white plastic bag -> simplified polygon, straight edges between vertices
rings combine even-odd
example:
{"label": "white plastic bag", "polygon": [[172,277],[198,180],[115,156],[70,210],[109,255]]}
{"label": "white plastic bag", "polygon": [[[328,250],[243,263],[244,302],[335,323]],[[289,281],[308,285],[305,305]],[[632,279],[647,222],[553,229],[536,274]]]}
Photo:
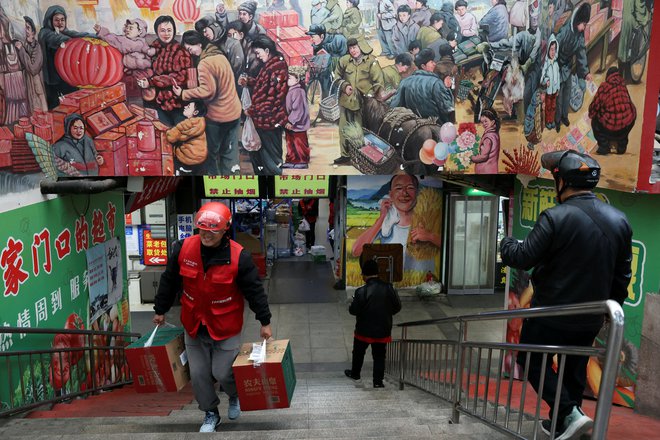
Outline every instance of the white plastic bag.
{"label": "white plastic bag", "polygon": [[144,345],[144,347],[150,347],[153,343],[156,333],[160,326],[171,328],[176,326],[175,325],[165,322],[160,325],[156,325],[150,336],[147,340]]}
{"label": "white plastic bag", "polygon": [[251,117],[247,116],[244,123],[241,140],[243,147],[248,151],[256,151],[260,150],[261,146],[261,142]]}
{"label": "white plastic bag", "polygon": [[306,232],[310,231],[310,226],[309,222],[305,219],[303,218],[300,223],[298,227],[298,231],[302,232]]}
{"label": "white plastic bag", "polygon": [[266,358],[266,340],[265,338],[261,344],[253,343],[252,351],[249,356],[247,360],[252,360],[254,366],[258,366],[265,362]]}
{"label": "white plastic bag", "polygon": [[248,109],[251,105],[252,104],[251,97],[248,87],[244,87],[242,91],[241,98],[241,102],[242,108],[244,111]]}
{"label": "white plastic bag", "polygon": [[[244,148],[248,151],[258,151],[261,147],[261,142],[252,118],[248,116],[246,116],[243,127],[241,142]],[[250,93],[247,87],[242,90],[241,100],[242,107],[245,112],[252,104]]]}

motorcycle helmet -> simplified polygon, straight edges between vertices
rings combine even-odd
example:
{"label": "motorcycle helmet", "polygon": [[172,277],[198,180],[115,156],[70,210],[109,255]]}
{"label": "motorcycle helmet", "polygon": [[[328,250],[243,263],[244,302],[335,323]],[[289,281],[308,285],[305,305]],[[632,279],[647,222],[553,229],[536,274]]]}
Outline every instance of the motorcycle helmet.
{"label": "motorcycle helmet", "polygon": [[[552,173],[558,193],[558,200],[564,189],[568,187],[590,189],[595,187],[599,181],[600,173],[600,167],[597,161],[588,155],[572,150],[567,150],[563,151],[557,151],[543,154],[541,158],[541,165]],[[564,185],[560,191],[558,187],[560,178],[564,181]]]}
{"label": "motorcycle helmet", "polygon": [[222,203],[218,202],[210,202],[203,205],[196,214],[194,222],[196,228],[213,232],[220,232],[229,228],[231,221],[231,213],[228,207]]}

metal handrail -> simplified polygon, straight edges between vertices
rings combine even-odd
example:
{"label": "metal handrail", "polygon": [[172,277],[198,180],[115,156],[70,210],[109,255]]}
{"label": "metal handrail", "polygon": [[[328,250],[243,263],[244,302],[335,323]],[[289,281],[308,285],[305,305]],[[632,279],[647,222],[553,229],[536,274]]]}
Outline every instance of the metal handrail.
{"label": "metal handrail", "polygon": [[[84,344],[70,347],[58,346],[49,348],[0,352],[0,365],[6,369],[6,381],[8,393],[8,402],[0,408],[0,418],[27,411],[43,405],[61,402],[129,384],[133,381],[125,356],[125,348],[132,340],[140,337],[140,333],[69,329],[53,329],[10,327],[2,327],[0,332],[6,334],[52,335],[54,340],[77,336],[84,339]],[[13,390],[12,377],[18,377],[19,388]],[[74,378],[78,380],[77,386],[73,385]]]}
{"label": "metal handrail", "polygon": [[[623,341],[624,314],[620,305],[611,299],[607,301],[512,310],[504,310],[401,323],[397,325],[402,331],[401,339],[389,344],[386,369],[388,374],[399,380],[400,390],[407,383],[434,393],[453,404],[452,423],[459,423],[459,413],[470,415],[498,430],[525,439],[521,432],[530,356],[532,352],[543,353],[542,371],[546,365],[548,354],[557,354],[559,358],[559,371],[562,376],[567,355],[604,356],[603,367],[592,434],[593,439],[605,439],[610,415],[621,346]],[[506,320],[514,318],[583,315],[605,315],[609,323],[606,348],[482,342],[467,339],[468,323],[490,320]],[[528,353],[524,367],[521,402],[516,430],[509,428],[509,419],[511,415],[511,392],[513,384],[513,374],[509,374],[508,393],[504,423],[498,423],[501,378],[505,352],[510,354],[514,351]],[[458,337],[454,339],[407,339],[408,328],[440,324],[458,324]],[[487,360],[484,395],[480,398],[479,393],[483,350],[487,350]],[[470,408],[470,391],[473,354],[477,350],[474,399]],[[493,379],[491,371],[493,351],[500,351],[500,356],[497,377]],[[539,422],[543,379],[542,375],[533,420]],[[491,379],[497,380],[494,403],[488,399],[489,384]],[[557,427],[558,397],[553,409],[552,434]],[[495,408],[492,419],[486,416],[489,403]],[[461,402],[465,393],[466,405]],[[537,431],[535,427],[533,437],[536,438]]]}

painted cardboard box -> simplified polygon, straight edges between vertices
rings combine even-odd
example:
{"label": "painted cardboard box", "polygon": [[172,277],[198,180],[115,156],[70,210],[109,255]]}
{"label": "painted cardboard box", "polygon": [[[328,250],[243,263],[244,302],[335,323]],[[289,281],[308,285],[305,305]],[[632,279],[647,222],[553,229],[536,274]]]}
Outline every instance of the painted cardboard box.
{"label": "painted cardboard box", "polygon": [[248,359],[252,351],[252,343],[243,344],[232,368],[236,382],[242,411],[249,411],[290,407],[292,398],[296,383],[294,364],[289,340],[276,340],[266,343],[266,361],[259,366],[255,366],[252,361]]}
{"label": "painted cardboard box", "polygon": [[189,381],[190,377],[187,356],[185,350],[183,328],[161,328],[157,330],[151,347],[144,347],[151,334],[147,334],[125,348],[126,355],[132,374],[136,390],[141,393],[170,392],[181,390]]}

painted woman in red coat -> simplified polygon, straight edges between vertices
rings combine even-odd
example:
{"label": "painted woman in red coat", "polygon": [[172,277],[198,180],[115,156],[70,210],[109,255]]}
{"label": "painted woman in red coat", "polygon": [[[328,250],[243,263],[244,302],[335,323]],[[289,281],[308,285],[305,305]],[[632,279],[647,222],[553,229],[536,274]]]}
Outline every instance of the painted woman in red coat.
{"label": "painted woman in red coat", "polygon": [[239,81],[239,85],[251,88],[252,105],[246,112],[253,120],[262,145],[258,151],[249,152],[255,175],[282,175],[281,169],[283,152],[282,139],[284,128],[288,121],[286,110],[286,97],[288,90],[288,67],[282,55],[277,51],[274,41],[265,35],[259,35],[252,41],[252,47],[263,66],[256,78],[242,75]]}
{"label": "painted woman in red coat", "polygon": [[175,39],[176,27],[174,20],[171,16],[159,16],[154,23],[154,29],[158,38],[151,45],[156,51],[152,64],[154,76],[138,80],[138,86],[142,88],[145,101],[154,101],[160,121],[172,127],[185,119],[183,115],[183,103],[180,97],[174,94],[172,88],[175,84],[185,89],[188,76],[188,69],[193,67],[190,55]]}

